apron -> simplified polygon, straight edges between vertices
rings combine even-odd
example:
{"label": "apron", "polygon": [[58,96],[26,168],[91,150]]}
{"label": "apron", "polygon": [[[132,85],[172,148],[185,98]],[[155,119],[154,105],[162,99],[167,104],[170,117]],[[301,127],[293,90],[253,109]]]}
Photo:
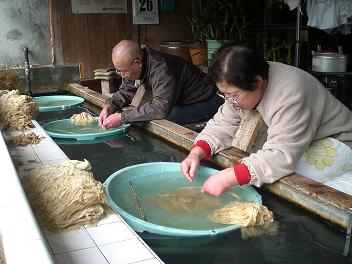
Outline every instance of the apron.
{"label": "apron", "polygon": [[300,159],[296,168],[296,172],[301,175],[324,184],[345,193],[352,195],[352,149],[347,145],[331,137],[313,141]]}

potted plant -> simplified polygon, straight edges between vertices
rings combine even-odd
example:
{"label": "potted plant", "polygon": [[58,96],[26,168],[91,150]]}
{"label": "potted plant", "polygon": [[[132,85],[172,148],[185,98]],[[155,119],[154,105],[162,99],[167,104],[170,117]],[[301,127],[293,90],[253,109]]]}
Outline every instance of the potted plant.
{"label": "potted plant", "polygon": [[193,64],[196,65],[205,65],[207,62],[207,48],[205,40],[202,35],[203,27],[203,14],[204,16],[203,2],[205,5],[206,0],[192,0],[192,11],[191,16],[186,16],[190,24],[193,37],[193,42],[188,45]]}
{"label": "potted plant", "polygon": [[192,0],[192,15],[188,18],[193,34],[194,42],[207,43],[208,49],[208,60],[210,60],[214,52],[227,41],[236,41],[240,42],[245,40],[245,30],[249,24],[247,20],[247,16],[241,11],[241,1],[225,0]]}

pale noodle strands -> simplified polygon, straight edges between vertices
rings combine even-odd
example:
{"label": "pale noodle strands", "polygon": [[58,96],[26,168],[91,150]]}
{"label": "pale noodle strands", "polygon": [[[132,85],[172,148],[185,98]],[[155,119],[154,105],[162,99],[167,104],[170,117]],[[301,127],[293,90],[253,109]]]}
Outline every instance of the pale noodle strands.
{"label": "pale noodle strands", "polygon": [[31,121],[33,119],[35,119],[39,112],[38,107],[35,102],[33,102],[31,97],[26,95],[20,95],[19,91],[17,90],[10,91],[6,90],[2,90],[0,94],[0,118],[1,122],[4,122],[5,128],[10,131],[17,130],[23,131],[34,127]]}
{"label": "pale noodle strands", "polygon": [[88,125],[95,122],[95,117],[90,114],[86,112],[83,112],[79,114],[74,114],[71,118],[71,123],[75,125]]}
{"label": "pale noodle strands", "polygon": [[30,144],[32,145],[37,144],[39,144],[41,140],[45,138],[46,137],[37,136],[35,133],[31,132],[32,133],[25,134],[18,136],[15,137],[10,140],[10,144],[15,147],[18,146],[26,146]]}
{"label": "pale noodle strands", "polygon": [[210,220],[218,223],[227,224],[231,224],[236,225],[242,227],[259,226],[263,226],[265,222],[273,222],[274,217],[272,212],[267,209],[267,207],[253,202],[246,202],[236,201],[226,205],[220,209],[216,210],[208,216]]}
{"label": "pale noodle strands", "polygon": [[160,207],[172,213],[180,213],[195,214],[199,213],[206,212],[215,208],[220,208],[221,204],[217,198],[204,194],[200,193],[201,187],[181,187],[167,193],[159,194],[152,199],[152,203],[156,204]]}
{"label": "pale noodle strands", "polygon": [[91,171],[91,166],[87,160],[83,162],[75,160],[71,160],[59,165],[43,165],[42,167],[33,169],[28,176],[24,176],[22,179],[24,187],[33,210],[41,227],[49,231],[57,232],[69,229],[77,229],[85,225],[94,225],[104,215],[105,199],[105,190],[101,183],[95,180]]}

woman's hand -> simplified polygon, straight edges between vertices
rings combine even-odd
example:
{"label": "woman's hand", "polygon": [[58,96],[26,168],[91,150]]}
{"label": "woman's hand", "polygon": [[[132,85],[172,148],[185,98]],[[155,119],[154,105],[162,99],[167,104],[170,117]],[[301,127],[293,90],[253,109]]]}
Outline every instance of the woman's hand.
{"label": "woman's hand", "polygon": [[214,196],[219,196],[223,194],[227,188],[228,188],[233,185],[238,184],[234,171],[233,167],[231,167],[218,172],[210,176],[203,185],[201,191],[203,193],[207,193]]}
{"label": "woman's hand", "polygon": [[181,163],[181,170],[183,175],[188,181],[192,182],[194,177],[196,173],[196,171],[200,164],[200,160],[205,156],[205,154],[201,148],[197,146],[192,149],[187,157]]}

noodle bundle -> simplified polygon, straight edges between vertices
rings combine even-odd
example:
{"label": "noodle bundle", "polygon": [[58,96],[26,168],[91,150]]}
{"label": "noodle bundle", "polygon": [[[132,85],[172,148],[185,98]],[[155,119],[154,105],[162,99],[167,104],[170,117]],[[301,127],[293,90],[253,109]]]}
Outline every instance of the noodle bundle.
{"label": "noodle bundle", "polygon": [[18,90],[9,91],[7,90],[2,90],[0,94],[0,120],[5,123],[5,128],[11,131],[16,130],[22,131],[34,127],[31,121],[33,119],[35,119],[39,112],[37,104],[33,102],[31,97],[26,95],[20,95]]}
{"label": "noodle bundle", "polygon": [[237,225],[241,227],[262,226],[267,222],[273,222],[273,213],[267,209],[267,207],[260,204],[255,203],[251,202],[244,202],[236,201],[227,205],[222,208],[215,211],[208,216],[210,220],[218,223],[227,224],[232,224]]}
{"label": "noodle bundle", "polygon": [[83,162],[75,160],[71,160],[59,165],[44,165],[31,171],[29,176],[22,177],[23,184],[31,205],[40,225],[45,229],[55,232],[64,230],[78,228],[87,224],[94,224],[104,215],[105,191],[101,183],[95,180],[91,171],[91,166],[87,160]]}
{"label": "noodle bundle", "polygon": [[79,114],[74,114],[71,118],[71,123],[75,125],[87,125],[95,122],[95,118],[91,114],[84,112],[83,112]]}

